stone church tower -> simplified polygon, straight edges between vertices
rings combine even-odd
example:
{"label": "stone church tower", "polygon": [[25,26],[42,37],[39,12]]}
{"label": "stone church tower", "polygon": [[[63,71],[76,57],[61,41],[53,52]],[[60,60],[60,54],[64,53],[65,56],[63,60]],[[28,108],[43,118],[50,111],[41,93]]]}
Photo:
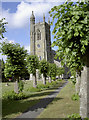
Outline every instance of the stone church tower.
{"label": "stone church tower", "polygon": [[31,55],[37,55],[39,57],[39,61],[40,60],[44,59],[52,63],[54,62],[54,61],[53,57],[54,59],[53,53],[51,47],[51,41],[50,26],[50,22],[47,23],[45,20],[45,16],[43,14],[43,22],[35,23],[35,17],[33,12],[32,10],[32,14],[30,18],[30,51]]}

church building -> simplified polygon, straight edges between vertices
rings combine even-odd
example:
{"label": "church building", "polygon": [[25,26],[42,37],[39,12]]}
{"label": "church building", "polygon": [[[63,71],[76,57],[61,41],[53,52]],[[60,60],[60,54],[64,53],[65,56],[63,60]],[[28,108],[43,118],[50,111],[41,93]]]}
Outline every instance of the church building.
{"label": "church building", "polygon": [[37,55],[39,57],[39,61],[40,60],[44,59],[52,63],[54,62],[54,57],[51,47],[51,41],[50,26],[50,21],[48,21],[48,24],[45,20],[45,16],[43,14],[43,22],[41,22],[35,23],[35,17],[33,12],[32,10],[32,14],[30,18],[30,54],[33,55]]}
{"label": "church building", "polygon": [[[54,59],[55,54],[56,54],[54,50],[52,50],[51,45],[51,39],[50,26],[50,22],[48,19],[48,24],[45,20],[45,16],[43,14],[43,22],[41,22],[35,23],[35,17],[33,12],[32,10],[32,14],[30,18],[30,54],[32,55],[36,55],[40,58],[38,59],[41,60],[45,59],[45,60],[50,62],[51,63],[55,63],[58,67],[62,67],[59,59],[54,60],[56,59]],[[67,78],[70,76],[66,73],[68,72],[68,68],[65,66],[64,65],[65,72],[63,76],[63,78]]]}

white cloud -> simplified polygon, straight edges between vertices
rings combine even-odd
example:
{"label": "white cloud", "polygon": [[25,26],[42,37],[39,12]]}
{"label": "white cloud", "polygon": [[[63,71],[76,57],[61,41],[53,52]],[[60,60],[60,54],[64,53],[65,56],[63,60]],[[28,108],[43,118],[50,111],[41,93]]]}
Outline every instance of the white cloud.
{"label": "white cloud", "polygon": [[23,47],[28,51],[26,52],[30,53],[30,45],[26,46]]}
{"label": "white cloud", "polygon": [[[8,10],[3,10],[3,17],[5,17],[8,22],[8,27],[13,28],[19,28],[26,27],[28,24],[30,20],[30,17],[32,13],[33,10],[35,15],[35,16],[39,18],[43,16],[43,14],[44,12],[46,16],[47,15],[49,10],[50,10],[50,8],[54,6],[54,3],[48,3],[50,2],[44,3],[46,2],[42,3],[44,2],[38,3],[29,3],[31,4],[27,3],[26,3],[22,1],[17,7],[17,9],[16,13],[10,13],[8,8]],[[56,3],[55,3],[56,5],[58,4]]]}

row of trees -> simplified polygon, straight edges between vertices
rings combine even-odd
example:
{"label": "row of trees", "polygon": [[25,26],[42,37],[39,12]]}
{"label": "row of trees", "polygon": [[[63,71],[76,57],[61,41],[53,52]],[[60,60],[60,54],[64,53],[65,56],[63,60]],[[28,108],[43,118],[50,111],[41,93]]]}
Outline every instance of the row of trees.
{"label": "row of trees", "polygon": [[64,74],[62,73],[64,72],[62,68],[59,68],[55,65],[57,64],[47,62],[46,60],[39,61],[38,57],[35,55],[29,55],[27,54],[27,50],[24,49],[24,47],[20,47],[20,45],[16,43],[16,44],[11,43],[7,42],[4,42],[0,45],[2,45],[2,48],[1,48],[3,55],[7,55],[7,58],[6,63],[5,63],[3,72],[5,76],[5,78],[13,78],[13,76],[15,80],[19,80],[19,78],[23,78],[27,76],[29,75],[27,74],[33,74],[34,77],[35,75],[34,87],[38,86],[37,85],[36,74],[36,70],[39,69],[40,74],[43,74],[44,80],[44,84],[46,84],[46,78],[48,75],[51,79],[49,80],[53,79],[54,81],[57,75],[60,76],[60,74]]}

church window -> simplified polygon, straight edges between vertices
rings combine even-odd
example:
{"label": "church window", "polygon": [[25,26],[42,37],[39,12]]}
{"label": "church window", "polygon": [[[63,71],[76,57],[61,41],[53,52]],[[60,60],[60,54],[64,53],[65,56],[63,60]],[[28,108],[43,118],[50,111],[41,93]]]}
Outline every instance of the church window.
{"label": "church window", "polygon": [[37,29],[37,40],[41,40],[41,33],[39,29]]}
{"label": "church window", "polygon": [[37,47],[40,48],[40,44],[37,44]]}
{"label": "church window", "polygon": [[41,56],[39,56],[40,61],[41,60]]}

